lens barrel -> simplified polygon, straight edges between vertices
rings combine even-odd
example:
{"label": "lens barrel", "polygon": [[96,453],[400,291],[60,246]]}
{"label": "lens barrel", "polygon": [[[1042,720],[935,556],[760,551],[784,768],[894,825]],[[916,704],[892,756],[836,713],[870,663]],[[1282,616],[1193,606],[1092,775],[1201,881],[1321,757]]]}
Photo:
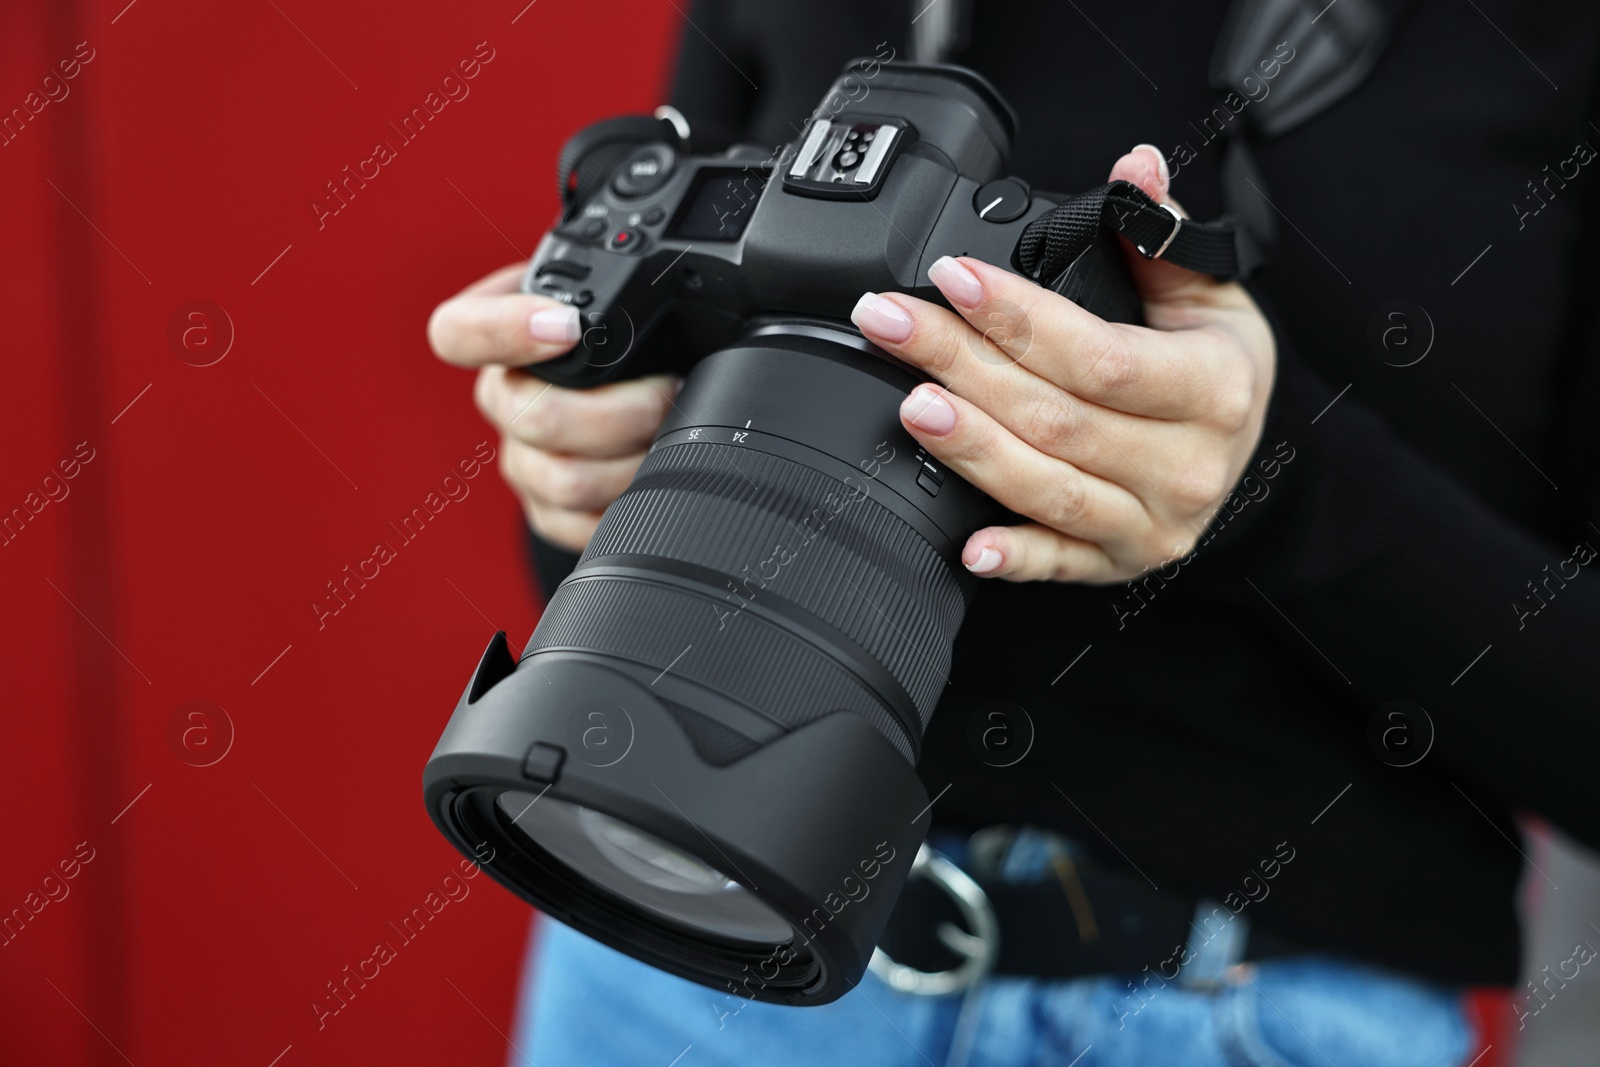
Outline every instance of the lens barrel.
{"label": "lens barrel", "polygon": [[[985,496],[923,458],[896,416],[899,401],[920,379],[852,333],[822,324],[786,321],[765,326],[696,366],[633,483],[609,509],[572,575],[555,591],[519,663],[496,637],[424,772],[429,812],[443,831],[495,877],[557,919],[656,966],[737,995],[791,1004],[825,1004],[859,981],[926,829],[928,798],[913,770],[924,730],[948,676],[951,650],[975,584],[958,561],[964,538],[994,509]],[[717,874],[736,884],[710,894]]]}

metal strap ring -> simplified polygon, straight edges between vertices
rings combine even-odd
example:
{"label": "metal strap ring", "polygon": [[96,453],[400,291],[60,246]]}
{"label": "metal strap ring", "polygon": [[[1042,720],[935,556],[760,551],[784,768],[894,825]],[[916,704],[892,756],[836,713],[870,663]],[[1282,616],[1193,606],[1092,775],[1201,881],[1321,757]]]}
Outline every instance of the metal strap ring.
{"label": "metal strap ring", "polygon": [[923,996],[941,996],[964,991],[992,971],[999,953],[999,923],[984,890],[971,877],[937,851],[923,843],[914,861],[907,879],[925,878],[943,890],[956,905],[971,933],[948,923],[941,924],[938,930],[939,939],[954,953],[966,959],[956,967],[945,971],[927,972],[894,962],[881,948],[875,949],[868,970],[898,992]]}
{"label": "metal strap ring", "polygon": [[1173,227],[1164,241],[1153,253],[1147,252],[1143,246],[1138,246],[1138,251],[1148,259],[1160,259],[1171,245],[1181,229],[1183,218],[1172,206],[1164,203],[1157,205],[1170,214],[1174,221]]}

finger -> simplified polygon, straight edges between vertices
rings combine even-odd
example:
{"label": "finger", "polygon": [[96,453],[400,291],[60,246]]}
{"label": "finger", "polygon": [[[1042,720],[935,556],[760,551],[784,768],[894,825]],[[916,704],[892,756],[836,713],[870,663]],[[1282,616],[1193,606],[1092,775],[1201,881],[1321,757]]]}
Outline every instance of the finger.
{"label": "finger", "polygon": [[498,466],[502,479],[514,493],[532,530],[545,540],[573,552],[583,552],[602,517],[603,511],[583,512],[567,511],[537,498],[523,488],[514,475],[514,471],[508,472],[505,456],[520,447],[515,441],[502,436]]}
{"label": "finger", "polygon": [[[1175,300],[1192,286],[1218,284],[1208,276],[1185,270],[1164,260],[1145,258],[1127,238],[1122,238],[1123,249],[1137,288],[1147,303],[1158,304]],[[1134,184],[1157,202],[1169,205],[1183,217],[1188,218],[1188,214],[1170,195],[1170,170],[1162,153],[1152,145],[1140,144],[1118,159],[1110,173],[1110,180],[1125,180]]]}
{"label": "finger", "polygon": [[[1071,301],[1006,270],[969,258],[942,257],[929,269],[929,277],[964,318],[1009,357],[1034,374],[1098,405],[1132,414],[1171,419],[1192,418],[1208,409],[1207,392],[1225,384],[1234,369],[1221,347],[1195,331],[1170,333],[1144,327],[1106,322]],[[1197,310],[1192,326],[1202,323]]]}
{"label": "finger", "polygon": [[459,295],[496,295],[519,292],[522,277],[528,266],[524,260],[508,265],[497,270],[465,287]]}
{"label": "finger", "polygon": [[[1010,361],[961,317],[938,306],[904,295],[868,296],[857,307],[856,320],[866,334],[888,350],[917,365],[980,408],[1033,448],[1132,489],[1138,496],[1155,489],[1155,477],[1161,473],[1173,448],[1186,442],[1184,424],[1133,415],[1086,401]],[[906,342],[897,343],[882,337],[869,296],[913,317],[915,332]]]}
{"label": "finger", "polygon": [[[1123,237],[1124,252],[1137,288],[1144,303],[1146,321],[1154,328],[1166,330],[1182,329],[1195,324],[1197,308],[1240,310],[1250,302],[1243,288],[1237,284],[1220,282],[1209,275],[1187,270],[1161,259],[1148,259]],[[1170,195],[1171,180],[1167,163],[1158,148],[1142,143],[1120,158],[1111,169],[1110,179],[1130,181],[1158,202],[1168,205],[1186,219],[1191,216]]]}
{"label": "finger", "polygon": [[599,459],[548,452],[507,439],[499,460],[502,477],[536,502],[563,511],[600,513],[625,490],[644,458],[645,452],[615,458]]}
{"label": "finger", "polygon": [[1010,527],[989,527],[978,531],[969,538],[962,554],[963,563],[972,573],[988,578],[1002,578],[1013,581],[1068,581],[1095,584],[1119,581],[1115,563],[1098,545],[1070,537],[1037,523]]}
{"label": "finger", "polygon": [[1141,538],[1148,532],[1152,521],[1137,498],[1121,487],[1029,447],[976,406],[936,385],[921,384],[907,396],[900,407],[901,422],[935,457],[1008,508],[1075,537],[1099,543],[1120,543]]}
{"label": "finger", "polygon": [[485,418],[503,432],[521,442],[542,449],[599,458],[621,456],[641,451],[651,443],[672,403],[680,379],[659,375],[580,390],[559,388],[518,370],[492,366],[480,369],[474,397]]}
{"label": "finger", "polygon": [[531,528],[545,540],[573,552],[582,553],[593,535],[603,515],[599,512],[589,513],[564,511],[523,496],[522,501],[525,516]]}
{"label": "finger", "polygon": [[581,335],[577,308],[540,296],[504,290],[509,267],[479,284],[486,288],[477,292],[470,289],[438,305],[430,318],[427,330],[431,347],[441,360],[458,365],[473,367],[495,364],[517,366],[543,361],[568,352]]}

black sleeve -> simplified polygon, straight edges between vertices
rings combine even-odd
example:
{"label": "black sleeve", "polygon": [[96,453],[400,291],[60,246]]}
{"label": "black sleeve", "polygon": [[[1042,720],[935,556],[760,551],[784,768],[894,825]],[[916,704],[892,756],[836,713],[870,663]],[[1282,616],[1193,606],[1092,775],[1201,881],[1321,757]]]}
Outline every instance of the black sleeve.
{"label": "black sleeve", "polygon": [[1393,435],[1377,415],[1354,397],[1338,395],[1304,366],[1280,338],[1280,365],[1264,437],[1248,473],[1190,559],[1208,595],[1254,613],[1281,635],[1283,648],[1335,686],[1366,698],[1366,708],[1405,699],[1425,708],[1436,732],[1433,755],[1458,776],[1457,787],[1480,804],[1532,809],[1592,846],[1600,845],[1600,792],[1593,787],[1593,754],[1600,749],[1600,565],[1595,564],[1600,531],[1581,520],[1561,543],[1546,543],[1488,508]]}
{"label": "black sleeve", "polygon": [[740,32],[731,0],[695,0],[685,17],[669,99],[690,123],[692,150],[698,153],[718,151],[748,136],[754,105],[754,88],[739,71],[749,71],[754,78],[761,79],[759,59]]}

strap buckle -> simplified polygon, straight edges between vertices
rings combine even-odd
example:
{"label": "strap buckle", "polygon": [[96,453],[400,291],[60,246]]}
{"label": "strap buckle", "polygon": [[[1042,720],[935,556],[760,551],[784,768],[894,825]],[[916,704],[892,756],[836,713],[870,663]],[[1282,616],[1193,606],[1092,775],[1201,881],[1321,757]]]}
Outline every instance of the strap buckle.
{"label": "strap buckle", "polygon": [[965,961],[953,969],[927,973],[895,962],[880,948],[876,948],[868,964],[869,971],[898,992],[922,996],[941,996],[966,990],[992,971],[999,954],[999,922],[986,894],[972,878],[935,849],[923,843],[915,858],[907,879],[923,878],[938,886],[950,897],[973,932],[969,933],[952,923],[941,923],[936,932],[941,942]]}
{"label": "strap buckle", "polygon": [[1146,250],[1143,245],[1136,246],[1138,251],[1146,258],[1152,260],[1160,259],[1172,244],[1181,229],[1183,218],[1174,208],[1164,202],[1157,205],[1171,215],[1174,221],[1172,228],[1164,241],[1153,253]]}

